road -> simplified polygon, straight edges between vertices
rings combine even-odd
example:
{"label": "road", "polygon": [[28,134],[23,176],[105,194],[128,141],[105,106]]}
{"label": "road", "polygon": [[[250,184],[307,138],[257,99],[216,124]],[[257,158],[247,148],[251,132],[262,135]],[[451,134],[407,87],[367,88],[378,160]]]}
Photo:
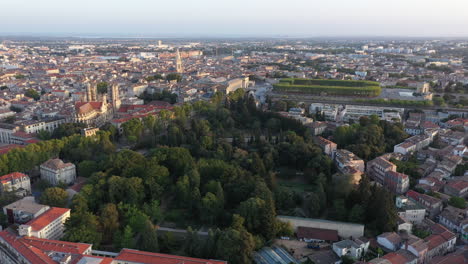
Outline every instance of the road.
{"label": "road", "polygon": [[[185,235],[187,232],[187,230],[183,229],[179,229],[164,227],[159,227],[157,230],[161,232],[168,232],[180,234]],[[198,231],[198,235],[203,236],[208,236],[208,232],[202,231]]]}

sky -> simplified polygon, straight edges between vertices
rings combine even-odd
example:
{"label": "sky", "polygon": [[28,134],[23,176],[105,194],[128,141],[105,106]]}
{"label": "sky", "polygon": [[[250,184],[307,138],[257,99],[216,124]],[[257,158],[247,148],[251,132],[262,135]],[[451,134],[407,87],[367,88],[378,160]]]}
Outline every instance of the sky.
{"label": "sky", "polygon": [[427,36],[448,37],[468,37],[468,0],[289,0],[174,0],[170,1],[152,0],[0,0],[0,35],[24,35],[33,34],[70,36],[91,35],[114,36],[181,37],[225,36],[264,37],[280,37],[380,36],[423,37]]}

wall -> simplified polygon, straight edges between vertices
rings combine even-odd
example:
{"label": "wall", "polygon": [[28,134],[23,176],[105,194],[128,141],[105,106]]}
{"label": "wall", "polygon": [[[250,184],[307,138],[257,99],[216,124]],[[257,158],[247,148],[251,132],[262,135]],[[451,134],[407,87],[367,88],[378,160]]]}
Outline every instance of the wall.
{"label": "wall", "polygon": [[339,236],[343,238],[347,238],[351,237],[355,238],[360,237],[364,235],[364,225],[342,222],[332,221],[320,219],[304,218],[285,216],[277,216],[277,219],[283,222],[290,222],[296,232],[298,226],[335,230],[337,230]]}

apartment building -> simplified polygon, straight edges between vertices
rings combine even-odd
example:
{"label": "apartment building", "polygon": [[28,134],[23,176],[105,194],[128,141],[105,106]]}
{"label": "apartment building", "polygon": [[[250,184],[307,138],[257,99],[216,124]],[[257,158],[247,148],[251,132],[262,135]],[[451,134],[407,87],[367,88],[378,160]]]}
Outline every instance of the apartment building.
{"label": "apartment building", "polygon": [[407,192],[409,188],[409,176],[405,174],[396,172],[394,171],[389,171],[385,173],[384,186],[392,192],[398,194],[402,194]]}
{"label": "apartment building", "polygon": [[66,220],[70,217],[70,209],[64,208],[53,207],[48,210],[42,214],[28,222],[19,226],[18,230],[19,236],[30,236],[39,238],[50,239],[59,239],[62,237],[64,230],[64,224]]}
{"label": "apartment building", "polygon": [[386,174],[391,171],[396,172],[397,168],[397,166],[393,163],[389,161],[385,158],[385,157],[381,156],[372,160],[367,163],[366,173],[374,180],[383,185],[385,181]]}
{"label": "apartment building", "polygon": [[433,137],[429,135],[417,135],[411,137],[407,139],[403,142],[394,146],[394,152],[403,154],[404,155],[412,154],[428,146],[432,143],[433,139]]}
{"label": "apartment building", "polygon": [[360,118],[364,116],[368,117],[372,115],[376,115],[382,120],[392,121],[394,120],[401,121],[401,115],[404,111],[404,108],[395,108],[381,107],[371,106],[351,105],[347,105],[343,111],[343,121],[348,122],[352,120],[358,121]]}
{"label": "apartment building", "polygon": [[348,173],[350,169],[354,169],[358,171],[363,172],[365,171],[365,166],[364,161],[353,153],[345,149],[337,149],[335,155],[335,162],[337,166],[339,171],[342,173]]}
{"label": "apartment building", "polygon": [[3,212],[7,217],[9,224],[17,223],[22,224],[27,222],[37,217],[51,208],[46,205],[42,205],[35,202],[35,198],[32,196],[28,196],[17,201],[3,207]]}
{"label": "apartment building", "polygon": [[14,172],[9,174],[1,176],[0,179],[0,193],[13,191],[14,192],[19,196],[25,196],[31,193],[31,188],[30,179],[28,175],[18,172]]}
{"label": "apartment building", "polygon": [[321,148],[324,153],[333,159],[334,159],[337,148],[337,144],[333,142],[322,137],[318,136],[319,137],[314,137],[314,142]]}
{"label": "apartment building", "polygon": [[420,224],[425,218],[426,212],[425,208],[413,201],[404,196],[398,196],[396,199],[396,206],[398,213],[399,216],[407,221],[412,223],[413,224]]}

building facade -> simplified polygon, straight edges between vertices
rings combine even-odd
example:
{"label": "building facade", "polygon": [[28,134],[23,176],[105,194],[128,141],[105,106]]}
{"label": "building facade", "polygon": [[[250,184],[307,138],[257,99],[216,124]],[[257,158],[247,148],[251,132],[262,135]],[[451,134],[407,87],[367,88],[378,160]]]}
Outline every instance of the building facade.
{"label": "building facade", "polygon": [[76,168],[74,164],[70,163],[65,163],[59,159],[50,159],[44,163],[40,166],[41,178],[45,180],[54,186],[60,184],[58,183],[63,183],[68,185],[74,183],[76,176]]}
{"label": "building facade", "polygon": [[28,236],[46,239],[59,239],[62,237],[64,230],[64,224],[66,220],[70,217],[70,209],[64,208],[52,207],[47,211],[35,218],[25,224],[19,226],[18,232],[20,236]]}
{"label": "building facade", "polygon": [[0,189],[1,193],[6,192],[14,192],[18,194],[20,196],[25,196],[30,194],[31,192],[31,188],[30,179],[28,175],[22,173],[16,172],[14,172],[0,177],[0,184],[1,182]]}

